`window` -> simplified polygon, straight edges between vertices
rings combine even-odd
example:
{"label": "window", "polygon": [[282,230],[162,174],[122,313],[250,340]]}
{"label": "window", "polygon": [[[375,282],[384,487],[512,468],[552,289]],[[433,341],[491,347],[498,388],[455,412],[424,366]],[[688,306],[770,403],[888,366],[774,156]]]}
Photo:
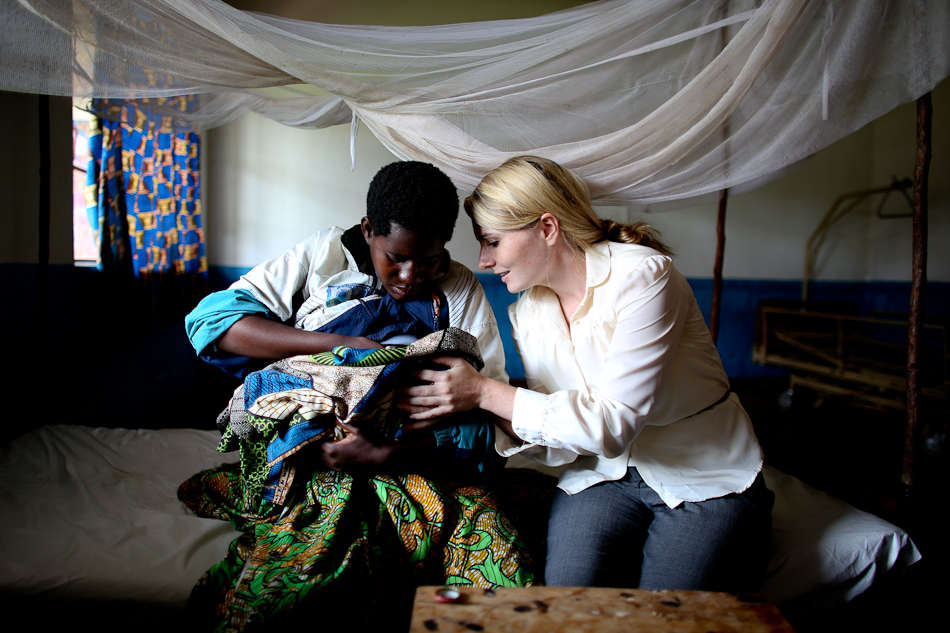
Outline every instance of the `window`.
{"label": "window", "polygon": [[98,254],[92,227],[86,212],[86,188],[87,168],[90,157],[88,142],[92,117],[84,108],[88,108],[88,100],[73,99],[73,123],[72,127],[73,145],[72,177],[73,207],[73,250],[75,266],[96,266]]}

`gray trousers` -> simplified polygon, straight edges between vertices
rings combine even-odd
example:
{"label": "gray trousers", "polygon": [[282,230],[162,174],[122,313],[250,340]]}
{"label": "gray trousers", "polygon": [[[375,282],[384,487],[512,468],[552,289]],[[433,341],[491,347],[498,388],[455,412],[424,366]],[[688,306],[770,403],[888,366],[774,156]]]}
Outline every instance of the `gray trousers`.
{"label": "gray trousers", "polygon": [[767,489],[760,473],[751,487],[742,493],[698,502],[685,502],[671,510],[642,479],[635,468],[630,468],[622,480],[600,483],[574,495],[558,490],[553,503],[549,521],[545,583],[552,586],[586,586],[743,592],[755,592],[762,579],[768,560],[773,493]]}

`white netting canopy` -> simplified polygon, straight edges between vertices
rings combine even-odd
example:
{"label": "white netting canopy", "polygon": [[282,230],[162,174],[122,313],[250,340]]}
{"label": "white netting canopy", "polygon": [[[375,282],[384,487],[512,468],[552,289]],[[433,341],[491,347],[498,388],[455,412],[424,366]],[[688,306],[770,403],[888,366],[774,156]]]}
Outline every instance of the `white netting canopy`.
{"label": "white netting canopy", "polygon": [[442,167],[462,189],[472,189],[485,173],[511,155],[531,153],[553,158],[586,178],[600,204],[645,204],[691,197],[760,179],[821,149],[899,105],[925,94],[950,73],[950,2],[943,0],[608,0],[535,18],[424,27],[341,26],[297,21],[238,10],[218,0],[4,0],[0,5],[0,90],[119,99],[200,94],[190,120],[203,127],[222,125],[253,111],[287,125],[318,128],[357,120],[365,124],[396,157],[428,161]]}

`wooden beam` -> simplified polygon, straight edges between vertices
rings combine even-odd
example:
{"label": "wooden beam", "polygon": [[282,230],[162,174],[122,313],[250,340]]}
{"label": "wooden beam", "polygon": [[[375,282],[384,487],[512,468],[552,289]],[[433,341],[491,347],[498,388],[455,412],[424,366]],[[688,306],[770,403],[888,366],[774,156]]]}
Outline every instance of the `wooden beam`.
{"label": "wooden beam", "polygon": [[[728,196],[728,190],[725,186],[720,192],[718,207],[717,228],[717,248],[714,269],[713,292],[710,316],[710,333],[715,346],[718,341],[718,336],[721,313],[721,301],[723,280],[722,275],[724,257],[725,237],[725,218]],[[723,145],[725,153],[726,168],[728,169],[730,129],[728,118],[724,123],[723,130]],[[729,40],[728,27],[720,29],[721,48],[720,52],[726,48]],[[723,18],[728,14],[729,4],[728,0],[723,5]]]}

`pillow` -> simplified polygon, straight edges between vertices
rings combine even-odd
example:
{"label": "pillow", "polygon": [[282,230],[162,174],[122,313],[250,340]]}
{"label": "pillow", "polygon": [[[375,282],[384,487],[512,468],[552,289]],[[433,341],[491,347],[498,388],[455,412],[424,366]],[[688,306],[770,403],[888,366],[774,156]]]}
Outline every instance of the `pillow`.
{"label": "pillow", "polygon": [[781,607],[786,615],[815,608],[839,605],[851,600],[885,577],[897,576],[921,558],[921,554],[906,532],[885,520],[856,508],[806,484],[794,477],[766,465],[763,472],[767,485],[775,494],[775,503],[772,514],[772,553],[766,576],[760,592]]}

